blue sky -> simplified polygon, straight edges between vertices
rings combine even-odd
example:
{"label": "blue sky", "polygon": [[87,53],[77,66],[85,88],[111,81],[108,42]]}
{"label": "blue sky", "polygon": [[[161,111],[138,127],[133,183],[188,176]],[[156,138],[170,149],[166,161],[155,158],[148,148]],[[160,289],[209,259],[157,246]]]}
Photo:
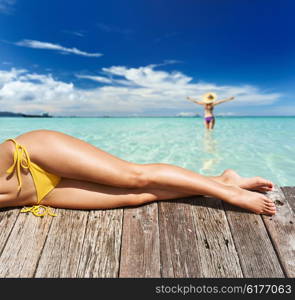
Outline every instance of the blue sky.
{"label": "blue sky", "polygon": [[145,0],[72,1],[42,0],[0,0],[0,111],[7,111],[34,113],[48,112],[53,115],[99,116],[104,115],[188,115],[202,112],[201,108],[187,101],[186,96],[199,97],[210,90],[216,92],[219,98],[235,96],[235,101],[224,104],[216,108],[216,113],[226,115],[295,115],[294,88],[295,46],[294,33],[295,23],[293,15],[295,5],[293,0],[276,1],[268,0],[251,1],[247,0],[198,0]]}

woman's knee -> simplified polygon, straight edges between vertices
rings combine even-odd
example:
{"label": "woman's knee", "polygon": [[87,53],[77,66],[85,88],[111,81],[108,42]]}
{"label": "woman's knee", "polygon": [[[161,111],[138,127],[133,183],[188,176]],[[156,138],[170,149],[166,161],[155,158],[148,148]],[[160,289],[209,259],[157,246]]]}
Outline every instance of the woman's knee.
{"label": "woman's knee", "polygon": [[127,177],[127,183],[128,187],[133,188],[142,188],[147,187],[150,183],[150,179],[147,171],[144,165],[132,165],[129,170],[125,174]]}

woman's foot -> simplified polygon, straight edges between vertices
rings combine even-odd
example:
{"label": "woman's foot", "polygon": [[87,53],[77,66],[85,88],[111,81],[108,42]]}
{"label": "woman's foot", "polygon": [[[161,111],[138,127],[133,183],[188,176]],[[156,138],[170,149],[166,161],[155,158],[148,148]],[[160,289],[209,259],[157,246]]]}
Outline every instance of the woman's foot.
{"label": "woman's foot", "polygon": [[276,209],[275,205],[272,200],[271,200],[264,195],[259,193],[248,191],[239,187],[231,186],[227,189],[229,189],[228,196],[223,199],[224,201],[236,206],[249,210],[257,214],[272,215],[276,214]]}
{"label": "woman's foot", "polygon": [[238,186],[239,187],[244,189],[253,190],[261,192],[264,192],[271,191],[273,187],[273,183],[270,181],[260,177],[244,178],[237,174],[234,170],[230,169],[228,169],[223,172],[223,174],[214,178],[225,184]]}

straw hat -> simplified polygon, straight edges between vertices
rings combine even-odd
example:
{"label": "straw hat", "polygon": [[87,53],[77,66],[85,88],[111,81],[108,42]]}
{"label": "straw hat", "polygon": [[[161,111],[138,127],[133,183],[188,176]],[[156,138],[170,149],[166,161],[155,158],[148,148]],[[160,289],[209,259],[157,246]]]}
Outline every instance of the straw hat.
{"label": "straw hat", "polygon": [[203,101],[206,103],[212,103],[217,99],[217,95],[215,93],[211,92],[209,93],[207,93],[203,95]]}

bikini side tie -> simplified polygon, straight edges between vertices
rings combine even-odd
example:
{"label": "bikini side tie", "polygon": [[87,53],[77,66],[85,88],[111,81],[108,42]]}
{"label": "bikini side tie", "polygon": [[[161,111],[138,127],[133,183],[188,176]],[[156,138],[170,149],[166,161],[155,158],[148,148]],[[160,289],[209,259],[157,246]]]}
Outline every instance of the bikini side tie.
{"label": "bikini side tie", "polygon": [[22,208],[20,212],[27,213],[25,212],[30,212],[36,216],[38,217],[42,217],[46,215],[55,216],[57,216],[58,215],[52,212],[50,207],[49,206],[39,205],[35,205],[31,207],[26,207]]}
{"label": "bikini side tie", "polygon": [[[10,168],[6,171],[6,173],[11,174],[16,170],[17,177],[18,181],[18,191],[20,191],[22,186],[22,179],[21,168],[30,170],[31,166],[31,161],[29,155],[27,151],[23,146],[19,144],[13,139],[9,139],[9,140],[14,142],[16,148],[14,152],[14,161]],[[50,207],[42,205],[40,205],[41,200],[40,202],[38,199],[37,205],[22,208],[20,212],[30,212],[34,214],[35,216],[40,217],[47,215],[54,216],[58,216],[52,212]]]}
{"label": "bikini side tie", "polygon": [[16,169],[16,172],[18,180],[19,185],[18,186],[18,191],[20,191],[22,186],[22,179],[21,172],[21,168],[26,169],[30,169],[31,165],[31,161],[29,157],[29,155],[27,151],[22,145],[18,144],[15,140],[11,139],[15,144],[16,149],[14,152],[14,161],[12,165],[6,172],[9,174],[12,174]]}

